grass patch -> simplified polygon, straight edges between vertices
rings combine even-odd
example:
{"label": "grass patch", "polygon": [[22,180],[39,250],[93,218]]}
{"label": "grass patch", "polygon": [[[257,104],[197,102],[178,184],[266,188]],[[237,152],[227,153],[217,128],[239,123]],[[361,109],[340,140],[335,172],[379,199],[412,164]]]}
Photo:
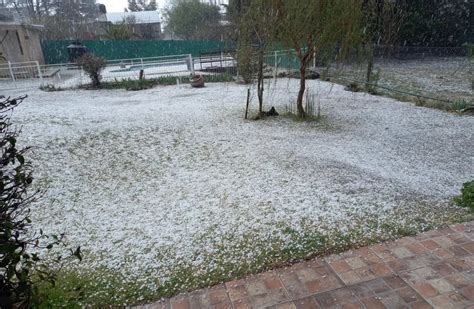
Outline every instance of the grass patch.
{"label": "grass patch", "polygon": [[296,122],[304,123],[305,122],[323,122],[326,118],[326,116],[322,115],[306,115],[304,119],[300,117],[296,114],[290,112],[286,112],[280,115],[282,116],[282,117],[290,119]]}
{"label": "grass patch", "polygon": [[456,112],[458,113],[462,113],[463,110],[469,107],[474,106],[474,101],[472,102],[467,101],[469,100],[462,99],[461,100],[457,100],[452,103],[450,107],[451,110]]}
{"label": "grass patch", "polygon": [[[358,82],[354,81],[347,83],[348,79],[335,77],[331,81],[344,86],[346,91],[357,92],[363,92],[375,95],[379,95],[405,102],[410,102],[418,106],[437,109],[450,112],[455,112],[459,113],[464,109],[471,106],[474,106],[474,103],[466,99],[452,99],[440,100],[436,99],[436,95],[432,94],[426,96],[420,93],[418,95],[417,90],[411,89],[407,89],[398,87],[390,90],[386,87],[378,85],[379,76],[377,75],[377,82],[369,85],[369,87],[362,87]],[[434,98],[430,98],[431,95]]]}
{"label": "grass patch", "polygon": [[[149,89],[159,85],[164,86],[182,84],[189,84],[190,82],[188,77],[162,76],[162,77],[146,79],[139,80],[133,79],[129,79],[117,80],[110,82],[102,82],[100,88],[101,89],[125,89],[129,91],[135,91]],[[209,83],[226,82],[230,82],[234,81],[234,77],[229,74],[218,74],[214,75],[204,75],[205,82]]]}
{"label": "grass patch", "polygon": [[[166,279],[162,282],[151,274],[145,278],[134,278],[120,274],[108,269],[88,270],[79,269],[61,273],[55,287],[45,286],[39,289],[50,298],[41,308],[69,307],[67,308],[134,305],[150,303],[164,297],[171,297],[177,294],[210,286],[237,278],[323,255],[342,252],[354,248],[370,245],[381,241],[390,240],[405,236],[411,236],[427,230],[471,219],[463,209],[453,213],[440,210],[439,214],[413,216],[402,223],[395,219],[388,222],[382,222],[377,218],[362,214],[356,219],[352,228],[342,231],[328,225],[328,231],[323,234],[316,229],[325,222],[314,222],[309,219],[302,221],[298,227],[288,225],[284,222],[279,223],[280,234],[264,239],[251,230],[238,240],[233,241],[235,235],[221,235],[223,239],[215,241],[214,232],[210,231],[204,237],[203,242],[211,240],[217,249],[213,254],[197,253],[203,260],[200,266],[183,263],[167,271]],[[408,218],[409,210],[405,210],[396,215]],[[158,254],[157,258],[167,258]]]}

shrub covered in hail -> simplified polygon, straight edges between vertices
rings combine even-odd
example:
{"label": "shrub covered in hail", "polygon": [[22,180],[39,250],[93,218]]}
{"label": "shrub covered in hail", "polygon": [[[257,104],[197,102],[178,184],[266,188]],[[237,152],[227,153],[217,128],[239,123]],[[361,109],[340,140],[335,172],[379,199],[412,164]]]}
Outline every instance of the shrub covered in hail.
{"label": "shrub covered in hail", "polygon": [[91,79],[92,87],[96,88],[100,87],[101,73],[106,66],[106,63],[104,59],[88,52],[78,59],[77,62],[88,75]]}

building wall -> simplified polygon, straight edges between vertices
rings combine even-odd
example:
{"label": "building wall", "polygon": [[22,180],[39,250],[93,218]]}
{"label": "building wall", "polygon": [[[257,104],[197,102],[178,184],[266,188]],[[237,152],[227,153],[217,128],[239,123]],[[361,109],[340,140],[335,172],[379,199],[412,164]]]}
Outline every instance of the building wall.
{"label": "building wall", "polygon": [[201,0],[201,2],[206,3],[212,5],[227,5],[229,4],[229,0]]}
{"label": "building wall", "polygon": [[7,61],[14,62],[38,61],[41,64],[45,63],[40,39],[40,31],[35,28],[23,25],[4,25],[0,24],[0,51]]}

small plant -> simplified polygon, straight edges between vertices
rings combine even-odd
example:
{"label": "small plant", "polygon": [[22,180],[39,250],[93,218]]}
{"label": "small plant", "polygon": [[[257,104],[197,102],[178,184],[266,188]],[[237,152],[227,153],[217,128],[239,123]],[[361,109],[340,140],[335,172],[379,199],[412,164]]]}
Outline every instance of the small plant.
{"label": "small plant", "polygon": [[415,97],[416,102],[415,103],[416,106],[420,106],[422,107],[427,105],[427,101],[423,98],[419,97]]}
{"label": "small plant", "polygon": [[307,91],[306,94],[306,111],[308,116],[313,117],[320,118],[321,114],[320,113],[320,102],[318,99],[317,106],[316,105],[316,97],[314,93],[309,91]]}
{"label": "small plant", "polygon": [[460,113],[466,108],[471,105],[469,103],[467,100],[461,99],[462,100],[457,100],[452,103],[451,108],[452,110],[457,112]]}
{"label": "small plant", "polygon": [[50,92],[63,91],[64,89],[60,87],[56,87],[55,85],[51,84],[48,84],[40,86],[40,90],[47,92]]}
{"label": "small plant", "polygon": [[91,79],[93,89],[94,88],[100,88],[101,74],[102,70],[106,67],[106,63],[104,59],[93,54],[87,53],[78,59],[77,62],[88,75]]}
{"label": "small plant", "polygon": [[455,198],[454,197],[454,202],[458,205],[462,207],[466,207],[470,209],[472,211],[474,211],[474,180],[472,180],[472,181],[464,183],[462,188],[461,191],[461,195]]}
{"label": "small plant", "polygon": [[126,90],[131,91],[137,91],[142,90],[149,89],[155,86],[158,83],[154,80],[150,80],[144,79],[135,80],[129,79],[123,81],[124,87]]}
{"label": "small plant", "polygon": [[226,82],[230,82],[234,81],[234,77],[232,75],[223,73],[225,74],[207,75],[205,75],[204,78],[206,82],[211,83]]}
{"label": "small plant", "polygon": [[[111,82],[104,82],[100,84],[100,89],[125,89],[129,91],[135,91],[149,89],[159,85],[165,86],[170,85],[184,84],[189,83],[189,79],[186,78],[173,76],[169,75],[170,76],[162,76],[157,78],[143,79],[139,80],[133,79],[127,79],[119,80],[115,79],[115,81]],[[223,82],[227,82],[234,81],[234,77],[229,74],[218,74],[214,75],[205,75],[204,77],[206,82],[210,83]]]}
{"label": "small plant", "polygon": [[[317,100],[316,95],[311,91],[308,88],[305,92],[305,97],[304,104],[306,112],[306,117],[299,120],[308,120],[312,121],[321,119],[321,107],[320,100]],[[285,111],[287,115],[297,116],[298,111],[296,101],[290,101],[290,103],[285,107]]]}

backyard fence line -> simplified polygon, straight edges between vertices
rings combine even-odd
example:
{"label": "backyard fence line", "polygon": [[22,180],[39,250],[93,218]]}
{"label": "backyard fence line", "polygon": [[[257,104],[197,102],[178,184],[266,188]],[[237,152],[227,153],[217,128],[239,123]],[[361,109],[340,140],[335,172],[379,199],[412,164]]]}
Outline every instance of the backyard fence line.
{"label": "backyard fence line", "polygon": [[[46,87],[51,88],[72,88],[79,87],[88,83],[85,73],[77,63],[47,64],[42,65],[37,62],[20,62],[12,63],[0,64],[0,90],[24,89]],[[140,70],[144,70],[146,76],[181,75],[185,75],[194,74],[194,60],[190,54],[182,54],[180,55],[174,55],[154,57],[125,59],[119,59],[106,61],[106,66],[101,74],[103,81],[111,81],[127,79],[139,79]]]}
{"label": "backyard fence line", "polygon": [[[473,74],[474,62],[473,58],[458,56],[460,49],[453,49],[455,53],[454,57],[428,56],[425,48],[403,48],[420,58],[404,57],[400,58],[387,56],[374,57],[374,80],[367,81],[366,77],[367,67],[367,60],[351,59],[337,67],[336,62],[323,67],[316,58],[310,65],[310,68],[321,75],[323,79],[327,77],[334,81],[338,81],[343,84],[354,83],[380,89],[385,92],[404,95],[429,100],[447,103],[452,103],[460,100],[473,101],[468,97],[472,90],[470,85]],[[189,54],[170,55],[164,56],[110,60],[106,62],[106,68],[102,73],[103,81],[111,81],[127,79],[138,79],[140,70],[144,70],[144,78],[153,78],[163,76],[183,77],[195,74],[228,74],[235,77],[239,76],[237,61],[233,52],[220,52],[207,54],[203,53],[196,57]],[[37,88],[43,86],[49,86],[58,88],[72,88],[81,86],[89,82],[88,78],[79,66],[73,63],[46,65],[41,65],[35,62],[26,62],[22,63],[8,63],[0,64],[0,90],[26,88]],[[277,50],[265,54],[264,58],[265,68],[265,78],[292,77],[298,77],[300,64],[299,60],[294,50]],[[437,50],[431,51],[430,56]]]}
{"label": "backyard fence line", "polygon": [[[367,81],[367,73],[369,58],[357,56],[356,52],[345,61],[341,62],[334,61],[326,65],[320,64],[317,58],[309,67],[319,73],[323,79],[328,79],[344,84],[355,83],[360,86],[368,85],[372,88],[378,88],[385,95],[397,94],[426,100],[451,104],[459,102],[463,104],[474,104],[472,93],[474,89],[474,57],[468,53],[467,48],[451,47],[434,48],[428,47],[378,47],[378,51],[374,51],[373,70]],[[299,61],[293,51],[278,51],[275,55],[275,62],[268,58],[267,63],[276,63],[278,73],[285,70],[294,71],[289,76],[299,76]]]}
{"label": "backyard fence line", "polygon": [[[186,41],[164,40],[128,41],[104,40],[82,40],[81,43],[86,47],[88,51],[109,60],[118,59],[126,59],[152,57],[169,55],[190,54],[194,57],[198,57],[200,51],[222,49],[227,46],[228,43],[220,41]],[[46,63],[64,63],[68,61],[68,57],[67,46],[71,44],[72,40],[45,40],[41,43]]]}
{"label": "backyard fence line", "polygon": [[349,79],[350,78],[340,77],[334,77],[340,80],[343,80],[347,82],[360,84],[361,85],[366,85],[371,87],[383,89],[393,92],[409,96],[436,101],[447,103],[454,103],[454,101],[452,100],[442,99],[423,95],[411,92],[404,91],[377,84],[372,83],[361,80]]}

